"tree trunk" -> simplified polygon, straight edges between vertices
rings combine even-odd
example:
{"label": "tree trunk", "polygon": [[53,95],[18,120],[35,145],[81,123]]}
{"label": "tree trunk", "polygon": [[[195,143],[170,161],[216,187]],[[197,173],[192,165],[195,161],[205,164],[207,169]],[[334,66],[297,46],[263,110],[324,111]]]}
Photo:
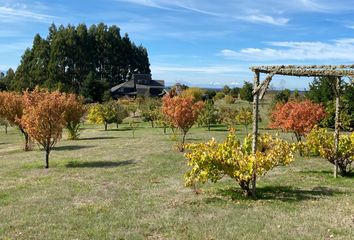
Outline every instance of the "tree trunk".
{"label": "tree trunk", "polygon": [[[299,133],[294,133],[296,138],[297,142],[300,143],[302,139],[301,140],[301,135],[297,134]],[[303,152],[301,146],[299,149],[299,155],[302,156],[303,156]]]}
{"label": "tree trunk", "polygon": [[249,182],[247,181],[240,181],[239,184],[244,193],[244,195],[248,197],[253,195],[253,194],[249,186]]}
{"label": "tree trunk", "polygon": [[336,156],[334,162],[334,178],[337,178],[338,172],[338,164],[337,157],[339,142],[339,131],[340,113],[340,82],[341,80],[339,76],[336,80],[335,91],[336,102],[335,111],[335,122],[334,141],[334,145]]}
{"label": "tree trunk", "polygon": [[25,145],[24,150],[26,151],[30,151],[32,148],[29,135],[21,128],[20,129],[23,134],[25,138]]}
{"label": "tree trunk", "polygon": [[210,127],[210,119],[208,119],[208,130],[209,132],[211,128]]}
{"label": "tree trunk", "polygon": [[118,129],[119,125],[117,120],[116,125],[117,130]]}
{"label": "tree trunk", "polygon": [[[259,103],[259,91],[253,93],[253,122],[252,141],[252,154],[255,154],[257,150],[258,127]],[[256,198],[256,190],[257,170],[257,163],[256,161],[253,168],[252,185],[252,194],[253,198]],[[254,81],[253,88],[255,91],[258,87],[259,85],[259,77],[260,75],[258,71],[255,71]]]}
{"label": "tree trunk", "polygon": [[164,134],[166,134],[166,131],[167,127],[165,125],[164,127]]}
{"label": "tree trunk", "polygon": [[104,122],[105,131],[107,131],[108,127],[108,126],[107,122]]}
{"label": "tree trunk", "polygon": [[185,141],[186,133],[185,131],[182,131],[182,139],[181,144],[179,149],[181,153],[182,152],[184,151],[184,145]]}
{"label": "tree trunk", "polygon": [[46,148],[45,151],[45,168],[49,168],[49,155],[50,151],[49,148]]}
{"label": "tree trunk", "polygon": [[5,134],[9,133],[8,132],[8,126],[5,124],[4,128],[5,126]]}

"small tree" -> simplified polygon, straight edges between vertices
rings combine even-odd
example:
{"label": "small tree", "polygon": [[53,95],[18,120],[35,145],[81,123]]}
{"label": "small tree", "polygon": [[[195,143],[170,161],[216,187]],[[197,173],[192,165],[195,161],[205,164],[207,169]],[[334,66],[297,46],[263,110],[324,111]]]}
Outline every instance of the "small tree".
{"label": "small tree", "polygon": [[203,100],[203,95],[204,97],[205,91],[203,89],[195,87],[191,87],[182,91],[180,95],[178,96],[185,97],[193,97],[195,101],[199,101]]}
{"label": "small tree", "polygon": [[66,98],[65,107],[65,117],[66,127],[68,131],[68,139],[73,140],[75,140],[79,138],[80,132],[80,126],[81,120],[83,116],[85,113],[85,108],[83,104],[83,100],[76,95],[74,94],[67,94],[65,100]]}
{"label": "small tree", "polygon": [[185,154],[185,156],[188,160],[188,164],[191,168],[185,175],[185,186],[195,187],[196,183],[205,183],[209,180],[215,183],[227,175],[233,179],[239,184],[245,195],[250,196],[252,192],[250,186],[254,175],[259,176],[263,175],[270,170],[277,166],[290,164],[293,160],[294,145],[290,144],[283,140],[275,138],[270,135],[261,135],[258,139],[258,146],[256,154],[252,154],[252,139],[250,135],[246,137],[242,145],[237,139],[235,135],[232,131],[224,142],[218,143],[213,139],[206,143],[192,144],[185,146],[192,151]]}
{"label": "small tree", "polygon": [[224,98],[225,96],[225,94],[224,93],[219,91],[220,92],[216,92],[215,97],[214,95],[213,99],[218,100],[220,100]]}
{"label": "small tree", "polygon": [[284,104],[277,104],[271,115],[271,121],[270,128],[279,128],[285,131],[289,131],[294,133],[296,138],[299,143],[302,137],[309,133],[312,129],[320,120],[324,118],[326,114],[322,105],[314,103],[308,100],[300,102],[295,102],[291,101]]}
{"label": "small tree", "polygon": [[235,103],[235,99],[230,95],[226,95],[224,98],[225,103],[227,104],[231,104]]}
{"label": "small tree", "polygon": [[14,92],[0,92],[0,117],[6,120],[9,124],[13,126],[14,125],[18,127],[24,136],[25,140],[25,143],[24,150],[27,151],[31,150],[31,147],[30,138],[28,134],[22,125],[21,121],[20,121],[23,115],[23,109],[24,107],[22,95],[19,94]]}
{"label": "small tree", "polygon": [[139,108],[141,112],[142,117],[144,122],[150,122],[152,127],[156,126],[155,125],[155,122],[158,120],[160,108],[161,108],[161,101],[158,99],[148,98],[144,100],[146,101],[141,102]]}
{"label": "small tree", "polygon": [[116,104],[114,100],[107,102],[106,102],[102,104],[93,104],[89,109],[87,118],[89,122],[97,124],[104,124],[104,128],[106,132],[108,129],[108,124],[116,122],[117,118],[116,108]]}
{"label": "small tree", "polygon": [[52,148],[61,138],[63,129],[66,125],[65,116],[66,99],[61,93],[57,91],[50,93],[47,91],[36,89],[32,92],[28,91],[24,92],[24,113],[20,121],[22,125],[26,130],[26,131],[36,142],[42,146],[45,152],[45,168],[49,168],[49,155]]}
{"label": "small tree", "polygon": [[235,87],[231,89],[230,94],[231,96],[237,99],[239,96],[240,88],[236,87]]}
{"label": "small tree", "polygon": [[248,127],[253,121],[253,114],[251,110],[246,108],[244,108],[242,107],[240,111],[237,113],[236,118],[237,123],[242,125],[245,127],[247,134],[248,132]]}
{"label": "small tree", "polygon": [[115,121],[117,129],[118,127],[118,125],[122,123],[124,119],[128,117],[129,115],[127,110],[125,106],[121,104],[117,101],[115,103],[115,111],[116,117]]}
{"label": "small tree", "polygon": [[333,133],[329,133],[326,129],[321,129],[316,127],[307,135],[306,142],[302,144],[304,149],[307,154],[319,154],[323,158],[334,165],[335,165],[336,161],[340,171],[338,172],[343,176],[349,176],[354,169],[352,165],[354,162],[354,132],[349,135],[341,135],[339,139],[338,152],[334,145],[334,137]]}
{"label": "small tree", "polygon": [[4,126],[5,134],[9,133],[8,132],[8,125],[9,125],[7,120],[3,118],[0,118],[0,126]]}
{"label": "small tree", "polygon": [[163,102],[162,111],[167,120],[175,127],[179,129],[181,133],[182,137],[181,141],[179,145],[179,149],[182,153],[184,150],[184,146],[186,134],[196,121],[204,105],[204,102],[197,102],[195,103],[193,97],[186,97],[186,98],[175,96],[177,97],[171,97],[168,95],[163,98]]}
{"label": "small tree", "polygon": [[277,92],[273,99],[274,105],[277,103],[285,103],[289,101],[291,95],[291,91],[288,89],[284,89],[284,90]]}
{"label": "small tree", "polygon": [[219,118],[220,122],[227,125],[228,129],[230,130],[235,128],[237,123],[236,118],[238,111],[235,106],[230,106],[220,105],[219,107],[218,105]]}
{"label": "small tree", "polygon": [[253,85],[251,83],[245,82],[244,83],[244,84],[242,88],[240,90],[240,96],[241,100],[244,100],[249,102],[253,101]]}
{"label": "small tree", "polygon": [[225,95],[228,95],[229,94],[231,90],[229,86],[227,85],[226,84],[223,88],[223,90],[222,90]]}
{"label": "small tree", "polygon": [[216,124],[218,120],[218,112],[217,107],[216,109],[212,100],[209,100],[205,102],[205,105],[199,116],[198,120],[198,124],[201,125],[207,126],[208,127],[208,131],[210,131],[211,124]]}

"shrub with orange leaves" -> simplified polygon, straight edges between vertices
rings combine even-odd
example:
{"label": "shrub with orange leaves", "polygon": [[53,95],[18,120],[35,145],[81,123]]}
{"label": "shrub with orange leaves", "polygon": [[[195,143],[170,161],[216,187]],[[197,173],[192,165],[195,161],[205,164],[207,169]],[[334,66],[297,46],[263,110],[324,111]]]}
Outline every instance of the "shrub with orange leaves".
{"label": "shrub with orange leaves", "polygon": [[181,141],[179,145],[179,149],[181,152],[184,151],[184,147],[185,137],[190,128],[191,128],[198,118],[198,117],[204,106],[204,103],[200,101],[195,103],[194,98],[190,97],[181,97],[177,96],[173,97],[166,95],[163,100],[162,112],[167,120],[171,123],[171,125],[179,129],[181,133],[182,137]]}
{"label": "shrub with orange leaves", "polygon": [[80,131],[79,127],[80,127],[81,120],[86,111],[83,102],[82,98],[81,98],[74,94],[67,94],[65,97],[65,115],[66,127],[68,131],[68,139],[73,140],[75,140],[79,138]]}
{"label": "shrub with orange leaves", "polygon": [[65,116],[66,96],[58,91],[50,92],[36,88],[33,92],[25,91],[23,97],[24,108],[23,115],[20,121],[26,132],[39,144],[44,148],[45,154],[45,168],[49,168],[49,154],[53,147],[61,138],[63,129],[66,125]]}
{"label": "shrub with orange leaves", "polygon": [[18,127],[23,134],[25,138],[25,143],[24,150],[27,151],[31,150],[31,148],[30,139],[28,134],[22,125],[20,119],[22,118],[24,105],[23,102],[22,95],[18,93],[12,92],[0,92],[0,117],[6,120],[10,125],[14,126],[14,125]]}
{"label": "shrub with orange leaves", "polygon": [[301,141],[301,137],[302,137],[309,133],[318,122],[324,118],[326,114],[324,108],[321,104],[317,104],[307,100],[299,102],[291,101],[284,104],[278,103],[274,109],[271,114],[271,121],[270,128],[279,128],[285,131],[289,131],[294,133],[297,141]]}

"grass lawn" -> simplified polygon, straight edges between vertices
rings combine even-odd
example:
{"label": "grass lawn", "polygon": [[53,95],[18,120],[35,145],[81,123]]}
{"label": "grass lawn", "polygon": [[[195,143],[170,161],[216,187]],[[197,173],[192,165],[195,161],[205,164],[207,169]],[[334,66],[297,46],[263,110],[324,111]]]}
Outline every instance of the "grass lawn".
{"label": "grass lawn", "polygon": [[[332,166],[324,160],[299,158],[289,167],[275,169],[260,179],[258,186],[258,200],[245,199],[241,194],[237,184],[229,178],[216,183],[202,186],[203,193],[197,195],[190,189],[184,187],[183,175],[187,168],[183,155],[174,149],[174,143],[169,135],[163,135],[163,129],[153,129],[147,124],[141,124],[134,137],[127,124],[122,124],[117,131],[112,125],[110,131],[103,131],[103,126],[85,125],[79,141],[62,140],[50,154],[50,169],[44,169],[44,153],[38,150],[26,153],[21,150],[22,137],[16,129],[10,128],[9,133],[0,132],[0,239],[312,239],[354,239],[354,177],[332,179]],[[204,141],[212,137],[222,140],[227,134],[224,127],[218,127],[209,132],[204,128],[193,128],[188,136],[188,142]],[[282,135],[289,139],[291,135]]]}

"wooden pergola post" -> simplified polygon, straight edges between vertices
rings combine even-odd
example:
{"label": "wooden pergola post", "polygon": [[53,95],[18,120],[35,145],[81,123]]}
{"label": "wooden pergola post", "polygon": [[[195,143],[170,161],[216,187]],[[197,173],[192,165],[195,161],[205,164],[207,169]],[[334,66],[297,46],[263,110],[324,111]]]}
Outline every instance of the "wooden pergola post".
{"label": "wooden pergola post", "polygon": [[[259,113],[259,89],[258,89],[260,82],[260,74],[258,70],[255,70],[254,73],[255,73],[253,87],[253,120],[252,141],[252,154],[255,154],[257,150],[258,127]],[[252,183],[252,195],[255,199],[256,195],[256,187],[257,175],[256,171],[257,167],[257,162],[256,162],[253,170]]]}
{"label": "wooden pergola post", "polygon": [[[336,79],[335,87],[334,89],[336,101],[335,104],[335,122],[334,141],[334,149],[337,156],[338,151],[339,139],[339,135],[340,117],[340,93],[341,83],[341,79],[342,78],[338,77]],[[335,158],[334,163],[334,178],[337,178],[338,170],[338,165],[337,158]]]}

